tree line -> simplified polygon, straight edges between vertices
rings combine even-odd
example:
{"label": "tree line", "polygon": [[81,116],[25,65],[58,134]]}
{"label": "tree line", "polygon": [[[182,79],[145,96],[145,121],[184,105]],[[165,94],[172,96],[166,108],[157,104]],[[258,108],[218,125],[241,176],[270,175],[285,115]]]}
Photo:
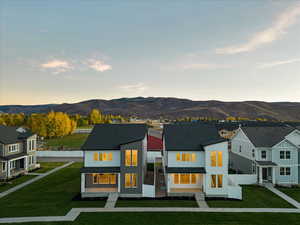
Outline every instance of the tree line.
{"label": "tree line", "polygon": [[0,125],[13,126],[23,126],[29,128],[33,132],[38,134],[38,135],[46,138],[61,137],[71,134],[77,127],[86,126],[102,123],[123,122],[128,120],[120,115],[103,114],[99,109],[94,109],[86,116],[78,114],[69,114],[61,112],[56,112],[52,111],[47,113],[35,113],[28,115],[23,114],[25,113],[7,114],[9,113],[0,114]]}

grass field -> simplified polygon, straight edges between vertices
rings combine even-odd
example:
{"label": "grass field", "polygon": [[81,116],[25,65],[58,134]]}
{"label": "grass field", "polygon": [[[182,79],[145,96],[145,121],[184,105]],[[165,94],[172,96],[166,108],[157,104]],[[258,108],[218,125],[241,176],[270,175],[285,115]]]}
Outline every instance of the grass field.
{"label": "grass field", "polygon": [[277,189],[281,191],[297,201],[300,202],[300,187],[290,187],[292,188],[286,187],[277,187]]}
{"label": "grass field", "polygon": [[21,176],[4,183],[5,182],[1,183],[0,184],[0,193],[5,191],[15,186],[25,182],[35,177],[34,175],[23,175],[25,176]]}
{"label": "grass field", "polygon": [[64,147],[67,148],[74,148],[79,149],[84,143],[89,134],[85,134],[85,133],[83,134],[72,134],[64,137],[58,138],[46,139],[45,142],[45,146],[52,148]]}
{"label": "grass field", "polygon": [[63,165],[64,164],[66,163],[64,162],[39,162],[39,163],[41,167],[33,172],[40,173],[45,173],[55,168]]}
{"label": "grass field", "polygon": [[194,199],[188,200],[164,200],[147,200],[143,199],[131,200],[125,200],[119,199],[117,202],[116,207],[199,207]]}
{"label": "grass field", "polygon": [[65,215],[72,207],[103,207],[107,199],[95,201],[87,200],[82,201],[77,198],[80,193],[80,174],[79,170],[83,165],[80,163],[76,163],[68,167],[60,170],[54,173],[7,196],[0,199],[0,206],[6,206],[0,209],[0,217],[36,216],[46,216]]}
{"label": "grass field", "polygon": [[83,213],[73,222],[57,222],[35,223],[17,223],[23,225],[94,225],[120,225],[118,224],[127,225],[138,225],[142,224],[151,225],[287,225],[285,224],[294,225],[300,225],[300,214],[276,213],[195,213],[193,212],[189,213],[185,212],[181,213],[153,213],[131,212],[125,213]]}
{"label": "grass field", "polygon": [[242,186],[243,195],[243,199],[242,201],[236,200],[208,200],[207,202],[210,207],[215,207],[220,208],[218,207],[231,208],[293,208],[293,206],[273,193],[267,189],[263,187],[253,185],[249,185],[247,186]]}

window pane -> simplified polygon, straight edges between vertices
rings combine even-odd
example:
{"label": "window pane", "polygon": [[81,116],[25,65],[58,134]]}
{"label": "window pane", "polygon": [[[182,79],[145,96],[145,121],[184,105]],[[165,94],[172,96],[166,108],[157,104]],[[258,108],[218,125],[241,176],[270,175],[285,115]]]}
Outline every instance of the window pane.
{"label": "window pane", "polygon": [[132,166],[137,166],[138,162],[138,150],[132,150]]}
{"label": "window pane", "polygon": [[99,183],[102,184],[109,184],[109,174],[100,174],[99,177]]}
{"label": "window pane", "polygon": [[218,154],[218,167],[222,167],[223,165],[222,161],[223,162],[222,156],[222,152],[219,151]]}
{"label": "window pane", "polygon": [[197,176],[196,174],[191,174],[191,184],[196,184],[197,178],[196,180]]}
{"label": "window pane", "polygon": [[290,172],[290,167],[287,167],[286,170],[286,175],[290,175],[291,171]]}
{"label": "window pane", "polygon": [[98,159],[98,153],[94,153],[93,156],[93,158],[96,162]]}
{"label": "window pane", "polygon": [[108,161],[112,161],[113,157],[112,153],[108,153]]}
{"label": "window pane", "polygon": [[188,153],[186,155],[186,161],[191,161],[191,155],[192,154]]}
{"label": "window pane", "polygon": [[214,151],[210,153],[211,157],[211,165],[212,167],[216,167],[216,152]]}
{"label": "window pane", "polygon": [[99,174],[93,174],[93,184],[97,184],[98,183],[98,179],[97,175]]}
{"label": "window pane", "polygon": [[280,175],[284,175],[284,168],[282,167],[280,167]]}
{"label": "window pane", "polygon": [[173,183],[175,184],[179,184],[179,174],[174,174],[173,177]]}
{"label": "window pane", "polygon": [[284,159],[284,151],[280,151],[280,159]]}
{"label": "window pane", "polygon": [[176,156],[176,160],[179,161],[180,161],[180,153],[177,153]]}
{"label": "window pane", "polygon": [[290,158],[291,154],[290,156],[290,151],[286,151],[286,159],[290,159],[291,157]]}
{"label": "window pane", "polygon": [[182,161],[186,161],[186,153],[182,153]]}
{"label": "window pane", "polygon": [[125,153],[125,165],[127,166],[131,166],[131,150],[126,150]]}
{"label": "window pane", "polygon": [[103,161],[107,161],[107,153],[102,153],[102,159]]}
{"label": "window pane", "polygon": [[190,174],[180,174],[180,184],[190,184]]}
{"label": "window pane", "polygon": [[131,186],[131,174],[127,173],[125,175],[125,186],[126,188],[130,188]]}
{"label": "window pane", "polygon": [[218,188],[222,188],[223,186],[223,175],[218,175]]}
{"label": "window pane", "polygon": [[116,184],[116,174],[110,174],[110,184]]}
{"label": "window pane", "polygon": [[211,175],[211,186],[212,188],[216,188],[216,175]]}
{"label": "window pane", "polygon": [[194,153],[192,153],[192,162],[196,162],[196,154]]}
{"label": "window pane", "polygon": [[133,175],[132,173],[132,187],[136,187],[137,185],[137,176],[135,172]]}
{"label": "window pane", "polygon": [[102,161],[103,161],[103,153],[99,153],[99,160]]}

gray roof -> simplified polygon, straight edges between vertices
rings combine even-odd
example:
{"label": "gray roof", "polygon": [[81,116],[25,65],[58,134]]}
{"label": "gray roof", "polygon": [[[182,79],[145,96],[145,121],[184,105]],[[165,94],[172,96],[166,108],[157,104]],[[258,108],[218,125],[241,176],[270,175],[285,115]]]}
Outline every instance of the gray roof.
{"label": "gray roof", "polygon": [[179,150],[184,151],[184,150],[203,151],[203,147],[212,144],[214,144],[226,141],[226,139],[220,137],[218,131],[216,127],[212,125],[198,123],[182,124],[169,124],[164,126],[164,130],[165,146],[167,151],[175,151]]}
{"label": "gray roof", "polygon": [[84,167],[80,169],[80,172],[83,173],[119,173],[120,171],[120,167]]}
{"label": "gray roof", "polygon": [[277,144],[283,140],[288,134],[295,130],[295,128],[287,126],[278,126],[276,127],[242,127],[242,129],[247,136],[256,148],[257,147],[271,147]]}
{"label": "gray roof", "polygon": [[17,131],[18,127],[12,127],[0,125],[0,142],[3,144],[11,144],[19,142],[23,139],[25,139],[33,135],[34,135],[30,130],[26,129],[25,128],[25,132],[19,132]]}
{"label": "gray roof", "polygon": [[82,150],[98,150],[102,149],[109,150],[120,150],[120,145],[130,143],[144,139],[147,133],[147,128],[146,124],[98,124],[94,126],[94,127],[91,133],[82,147]]}
{"label": "gray roof", "polygon": [[256,161],[256,163],[260,166],[277,166],[277,164],[271,161]]}
{"label": "gray roof", "polygon": [[206,173],[206,171],[204,167],[166,167],[166,172],[169,173]]}

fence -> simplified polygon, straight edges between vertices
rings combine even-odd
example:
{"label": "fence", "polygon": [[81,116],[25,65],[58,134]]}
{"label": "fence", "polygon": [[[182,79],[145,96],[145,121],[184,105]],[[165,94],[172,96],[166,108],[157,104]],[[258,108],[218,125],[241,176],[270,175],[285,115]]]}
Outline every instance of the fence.
{"label": "fence", "polygon": [[79,151],[75,150],[73,151],[36,151],[37,158],[38,157],[83,157],[83,151]]}

